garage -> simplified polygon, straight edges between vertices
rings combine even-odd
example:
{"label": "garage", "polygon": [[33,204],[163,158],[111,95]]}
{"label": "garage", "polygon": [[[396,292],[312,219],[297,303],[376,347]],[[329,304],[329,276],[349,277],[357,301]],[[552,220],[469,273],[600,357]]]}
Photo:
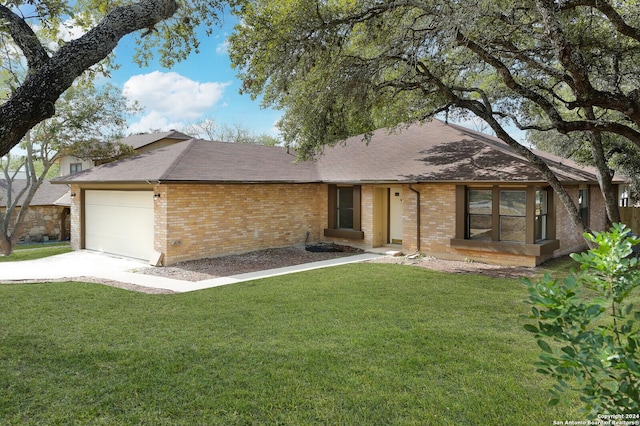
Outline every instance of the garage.
{"label": "garage", "polygon": [[148,191],[86,190],[84,194],[85,222],[85,248],[93,250],[146,260],[150,259],[154,242],[154,214],[153,191]]}

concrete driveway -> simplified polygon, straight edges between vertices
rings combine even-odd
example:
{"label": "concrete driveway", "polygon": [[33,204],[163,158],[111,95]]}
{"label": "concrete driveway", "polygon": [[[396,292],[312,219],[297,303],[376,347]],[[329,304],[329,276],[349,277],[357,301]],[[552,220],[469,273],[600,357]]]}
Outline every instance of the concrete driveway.
{"label": "concrete driveway", "polygon": [[73,278],[90,276],[100,278],[106,278],[116,273],[138,269],[148,266],[145,262],[126,258],[118,257],[84,250],[76,251],[40,259],[17,262],[6,262],[0,263],[0,280],[4,281],[23,280],[39,280]]}
{"label": "concrete driveway", "polygon": [[153,288],[157,288],[179,292],[186,292],[268,277],[374,259],[382,255],[370,253],[299,265],[200,281],[196,282],[185,281],[131,272],[137,269],[148,267],[148,263],[143,261],[90,251],[80,250],[41,259],[17,262],[6,262],[0,263],[0,282],[58,280],[65,279],[72,280],[84,277],[90,277]]}

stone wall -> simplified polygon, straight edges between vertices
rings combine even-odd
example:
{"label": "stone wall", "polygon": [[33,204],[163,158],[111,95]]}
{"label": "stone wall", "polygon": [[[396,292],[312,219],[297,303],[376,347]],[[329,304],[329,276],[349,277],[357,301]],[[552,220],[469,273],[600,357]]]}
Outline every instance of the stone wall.
{"label": "stone wall", "polygon": [[[30,206],[22,224],[22,231],[18,242],[40,242],[44,241],[65,239],[69,235],[70,229],[70,224],[68,220],[63,223],[64,216],[69,217],[64,212],[65,207],[57,206]],[[11,224],[16,219],[17,211],[12,215]],[[11,231],[14,228],[10,226]]]}

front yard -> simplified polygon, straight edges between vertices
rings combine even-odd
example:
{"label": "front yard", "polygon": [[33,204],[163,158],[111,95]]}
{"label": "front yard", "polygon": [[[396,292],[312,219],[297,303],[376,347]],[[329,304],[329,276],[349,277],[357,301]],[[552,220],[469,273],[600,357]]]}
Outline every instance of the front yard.
{"label": "front yard", "polygon": [[546,402],[552,382],[534,371],[533,362],[540,351],[530,333],[524,331],[522,315],[528,312],[525,287],[516,280],[488,278],[477,275],[447,274],[403,266],[379,264],[353,264],[178,295],[148,295],[95,284],[65,283],[0,286],[0,411],[4,424],[221,424],[329,424],[550,425],[555,420],[580,420],[577,399],[549,409]]}
{"label": "front yard", "polygon": [[50,243],[22,244],[16,245],[12,254],[8,256],[0,256],[0,262],[11,262],[38,259],[65,253],[72,251],[69,242],[54,242]]}

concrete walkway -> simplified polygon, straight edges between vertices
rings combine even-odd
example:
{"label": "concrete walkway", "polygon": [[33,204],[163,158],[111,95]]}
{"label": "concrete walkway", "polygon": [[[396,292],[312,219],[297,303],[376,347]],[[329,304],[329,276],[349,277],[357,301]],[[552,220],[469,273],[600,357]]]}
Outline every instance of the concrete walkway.
{"label": "concrete walkway", "polygon": [[145,262],[91,251],[81,250],[40,259],[18,262],[8,262],[0,263],[0,282],[25,281],[59,280],[64,279],[72,280],[84,277],[91,277],[147,287],[164,289],[176,292],[187,292],[236,283],[304,271],[370,260],[383,256],[385,254],[369,253],[298,265],[194,282],[137,273],[132,271],[150,266]]}

